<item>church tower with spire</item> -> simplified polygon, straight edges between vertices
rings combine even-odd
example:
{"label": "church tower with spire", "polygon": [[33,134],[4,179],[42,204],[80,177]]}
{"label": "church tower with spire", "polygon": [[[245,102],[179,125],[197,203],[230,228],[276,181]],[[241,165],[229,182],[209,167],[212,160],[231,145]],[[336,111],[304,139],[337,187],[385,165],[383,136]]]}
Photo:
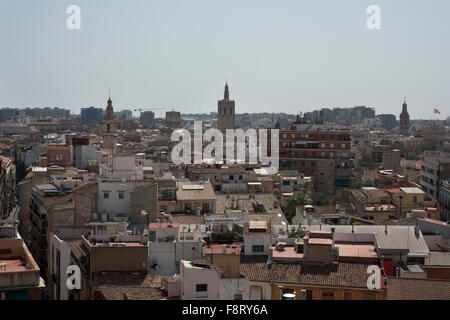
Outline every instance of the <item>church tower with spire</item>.
{"label": "church tower with spire", "polygon": [[227,129],[235,129],[235,100],[230,100],[229,95],[229,87],[226,81],[224,95],[224,99],[218,101],[218,130],[224,131]]}
{"label": "church tower with spire", "polygon": [[116,137],[117,123],[116,116],[115,116],[111,99],[110,100],[110,96],[107,102],[106,112],[103,118],[103,148],[105,149],[114,150],[116,142]]}
{"label": "church tower with spire", "polygon": [[400,115],[400,135],[407,136],[409,136],[410,125],[410,121],[409,116],[407,109],[406,98],[402,106],[402,111]]}

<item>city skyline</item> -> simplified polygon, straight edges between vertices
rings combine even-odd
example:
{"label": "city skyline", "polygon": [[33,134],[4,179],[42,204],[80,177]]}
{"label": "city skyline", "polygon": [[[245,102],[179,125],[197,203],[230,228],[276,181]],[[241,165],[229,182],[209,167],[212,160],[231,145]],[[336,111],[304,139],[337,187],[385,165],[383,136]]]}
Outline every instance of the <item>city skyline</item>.
{"label": "city skyline", "polygon": [[[174,109],[184,113],[208,113],[217,111],[217,101],[222,98],[225,80],[230,84],[230,98],[236,101],[236,114],[279,111],[294,114],[330,107],[350,107],[362,105],[375,108],[378,114],[400,114],[405,95],[411,119],[445,119],[449,116],[447,103],[450,99],[450,67],[446,58],[450,55],[450,44],[441,40],[449,37],[450,23],[445,15],[450,7],[447,1],[436,1],[431,6],[422,1],[376,2],[381,9],[381,30],[368,30],[366,26],[368,1],[350,1],[344,6],[326,1],[315,4],[287,0],[282,7],[265,1],[250,1],[246,4],[230,1],[225,3],[200,1],[189,3],[136,1],[126,5],[117,1],[77,2],[81,9],[81,30],[67,30],[66,25],[68,1],[30,3],[23,0],[1,5],[0,32],[4,41],[0,44],[3,54],[0,64],[0,107],[63,107],[79,115],[81,107],[105,107],[109,89],[116,110],[143,108],[161,108]],[[434,108],[439,108],[441,115],[433,114]]]}

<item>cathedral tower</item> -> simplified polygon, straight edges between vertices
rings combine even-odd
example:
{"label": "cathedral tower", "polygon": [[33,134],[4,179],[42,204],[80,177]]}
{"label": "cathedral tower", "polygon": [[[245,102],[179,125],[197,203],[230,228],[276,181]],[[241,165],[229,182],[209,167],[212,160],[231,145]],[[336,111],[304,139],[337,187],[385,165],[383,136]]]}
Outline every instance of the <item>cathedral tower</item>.
{"label": "cathedral tower", "polygon": [[408,114],[406,101],[405,99],[402,107],[402,111],[400,115],[400,134],[404,136],[409,136],[410,123],[409,120],[409,114]]}
{"label": "cathedral tower", "polygon": [[109,98],[107,102],[107,105],[106,112],[103,118],[103,148],[106,149],[114,150],[116,142],[116,138],[117,122],[114,112],[111,99]]}
{"label": "cathedral tower", "polygon": [[235,129],[235,101],[229,99],[229,90],[228,85],[226,82],[224,94],[224,99],[218,101],[218,130],[224,131],[227,129]]}

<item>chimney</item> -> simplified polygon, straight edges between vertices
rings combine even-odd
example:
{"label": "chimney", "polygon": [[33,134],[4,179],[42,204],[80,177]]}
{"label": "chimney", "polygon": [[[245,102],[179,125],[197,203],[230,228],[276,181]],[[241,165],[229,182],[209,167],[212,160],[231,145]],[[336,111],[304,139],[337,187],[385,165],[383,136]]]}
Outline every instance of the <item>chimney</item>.
{"label": "chimney", "polygon": [[389,234],[388,233],[388,229],[386,224],[385,226],[385,235]]}
{"label": "chimney", "polygon": [[414,228],[414,231],[416,238],[419,238],[420,234],[420,229],[418,225],[416,224]]}
{"label": "chimney", "polygon": [[71,139],[69,135],[66,135],[65,138],[65,142],[66,146],[70,146],[71,144]]}
{"label": "chimney", "polygon": [[226,253],[227,246],[228,245],[224,244],[222,246],[222,252],[225,253]]}

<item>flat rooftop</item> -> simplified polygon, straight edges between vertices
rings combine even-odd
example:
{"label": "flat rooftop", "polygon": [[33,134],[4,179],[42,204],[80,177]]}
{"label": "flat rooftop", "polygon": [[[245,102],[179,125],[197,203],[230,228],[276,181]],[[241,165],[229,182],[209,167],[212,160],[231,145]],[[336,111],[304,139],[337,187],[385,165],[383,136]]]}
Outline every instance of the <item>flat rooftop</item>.
{"label": "flat rooftop", "polygon": [[90,241],[90,245],[94,247],[142,247],[144,246],[142,243],[138,242],[115,242],[103,243],[99,242],[95,243],[95,245],[91,242]]}
{"label": "flat rooftop", "polygon": [[335,247],[339,248],[339,257],[355,257],[360,258],[377,259],[378,257],[377,253],[373,244],[367,243],[357,243],[359,244],[351,243],[339,242],[335,242]]}
{"label": "flat rooftop", "polygon": [[3,266],[3,264],[6,264],[6,269],[5,271],[4,267],[0,267],[0,273],[7,272],[14,272],[23,271],[27,270],[26,264],[24,260],[20,259],[9,259],[11,260],[4,259],[0,259],[0,266]]}
{"label": "flat rooftop", "polygon": [[321,245],[332,245],[332,241],[331,239],[317,238],[310,238],[308,242],[308,244]]}
{"label": "flat rooftop", "polygon": [[206,254],[240,254],[242,243],[228,243],[230,244],[225,244],[225,252],[223,252],[224,246],[223,248],[223,244],[211,244],[206,246]]}
{"label": "flat rooftop", "polygon": [[302,253],[297,253],[295,249],[295,246],[285,246],[283,251],[275,250],[276,246],[271,246],[273,259],[295,259],[295,260],[304,258],[304,254]]}
{"label": "flat rooftop", "polygon": [[180,225],[179,223],[150,223],[149,225],[149,229],[178,229]]}

